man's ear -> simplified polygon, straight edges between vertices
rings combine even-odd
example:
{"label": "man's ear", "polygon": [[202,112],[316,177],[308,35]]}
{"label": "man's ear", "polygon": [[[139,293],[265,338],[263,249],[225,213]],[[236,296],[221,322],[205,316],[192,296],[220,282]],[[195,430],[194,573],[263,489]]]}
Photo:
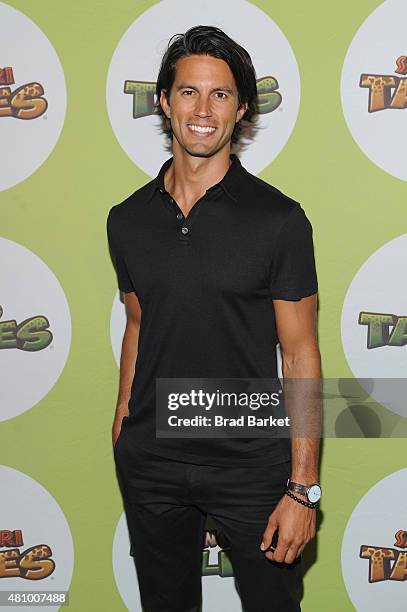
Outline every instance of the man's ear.
{"label": "man's ear", "polygon": [[236,119],[236,123],[242,119],[248,108],[248,103],[246,102],[241,104],[237,111]]}
{"label": "man's ear", "polygon": [[167,97],[167,91],[164,89],[162,89],[160,95],[160,101],[161,109],[162,107],[164,113],[169,120],[170,117],[170,106]]}

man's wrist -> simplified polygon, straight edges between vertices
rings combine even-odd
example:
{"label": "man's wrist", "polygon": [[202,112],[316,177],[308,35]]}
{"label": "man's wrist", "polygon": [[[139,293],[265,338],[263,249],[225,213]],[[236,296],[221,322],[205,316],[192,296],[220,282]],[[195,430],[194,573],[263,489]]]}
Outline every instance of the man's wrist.
{"label": "man's wrist", "polygon": [[316,509],[318,506],[318,501],[314,502],[310,502],[308,499],[303,497],[302,495],[294,494],[288,489],[285,490],[285,495],[287,496],[296,502],[302,505],[311,509]]}
{"label": "man's wrist", "polygon": [[307,501],[312,503],[316,503],[320,500],[322,492],[321,486],[317,480],[309,483],[301,482],[301,481],[290,478],[287,482],[286,490],[289,490],[296,495],[298,495],[303,499]]}
{"label": "man's wrist", "polygon": [[126,416],[130,415],[129,414],[128,402],[123,403],[117,404],[115,412],[115,416],[116,418],[120,418]]}

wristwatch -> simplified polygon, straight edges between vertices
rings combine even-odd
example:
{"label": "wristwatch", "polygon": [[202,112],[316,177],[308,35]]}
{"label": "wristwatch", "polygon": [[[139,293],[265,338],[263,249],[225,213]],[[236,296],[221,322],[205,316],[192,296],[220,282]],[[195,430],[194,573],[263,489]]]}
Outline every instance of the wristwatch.
{"label": "wristwatch", "polygon": [[294,492],[299,493],[303,495],[307,498],[310,503],[316,503],[320,500],[322,492],[321,486],[317,482],[307,486],[294,482],[289,479],[287,485],[287,489],[288,489]]}

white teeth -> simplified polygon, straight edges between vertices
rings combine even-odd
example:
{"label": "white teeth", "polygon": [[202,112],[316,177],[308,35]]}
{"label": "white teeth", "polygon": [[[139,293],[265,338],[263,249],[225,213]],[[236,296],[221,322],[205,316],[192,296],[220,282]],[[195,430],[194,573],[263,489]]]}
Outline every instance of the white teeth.
{"label": "white teeth", "polygon": [[189,128],[193,131],[195,131],[201,133],[207,133],[215,131],[215,128],[209,126],[205,126],[189,125]]}

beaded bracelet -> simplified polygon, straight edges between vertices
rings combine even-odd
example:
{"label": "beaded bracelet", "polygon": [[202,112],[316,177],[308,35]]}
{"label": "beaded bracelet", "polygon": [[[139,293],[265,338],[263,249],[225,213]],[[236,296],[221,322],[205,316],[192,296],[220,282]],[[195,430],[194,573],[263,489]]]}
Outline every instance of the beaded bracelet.
{"label": "beaded bracelet", "polygon": [[299,503],[309,508],[313,509],[317,508],[318,504],[318,502],[312,503],[313,502],[308,502],[301,499],[293,494],[287,489],[285,492],[285,494]]}

